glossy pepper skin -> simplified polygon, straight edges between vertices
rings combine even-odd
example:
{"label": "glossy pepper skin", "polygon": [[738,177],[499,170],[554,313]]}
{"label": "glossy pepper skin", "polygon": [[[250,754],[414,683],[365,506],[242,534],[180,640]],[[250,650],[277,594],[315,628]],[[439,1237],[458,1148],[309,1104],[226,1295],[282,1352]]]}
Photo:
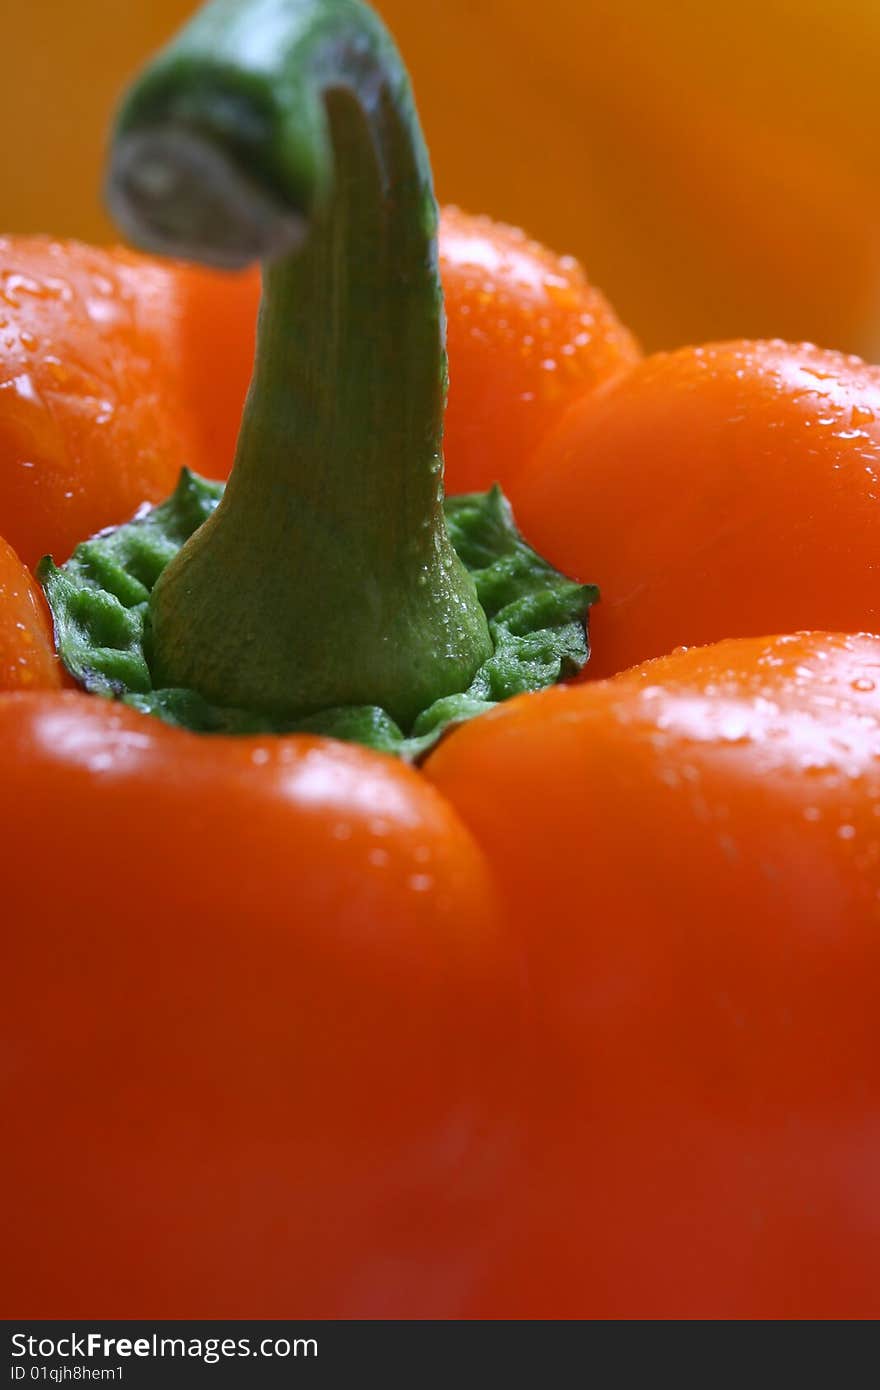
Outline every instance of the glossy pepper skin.
{"label": "glossy pepper skin", "polygon": [[593,675],[606,675],[684,645],[812,627],[845,631],[880,630],[880,575],[875,558],[880,486],[880,369],[852,357],[806,345],[774,341],[713,344],[653,355],[591,398],[577,402],[543,441],[514,489],[518,515],[531,541],[567,572],[598,578],[604,597],[595,617]]}
{"label": "glossy pepper skin", "polygon": [[[229,474],[252,367],[260,284],[257,272],[224,275],[192,265],[167,263],[120,248],[108,250],[36,237],[0,239],[0,319],[0,533],[30,567],[47,552],[63,560],[81,538],[127,518],[144,501],[159,501],[174,488],[182,461],[204,476],[224,478]],[[448,490],[459,492],[509,484],[566,403],[636,363],[639,355],[634,339],[570,258],[556,256],[512,228],[446,208],[440,223],[440,264],[449,321],[450,393],[445,439]]]}
{"label": "glossy pepper skin", "polygon": [[[17,928],[6,936],[12,1110],[24,1121],[2,1156],[7,1184],[24,1197],[12,1212],[4,1305],[14,1315],[222,1316],[868,1317],[880,1313],[876,1221],[876,933],[880,896],[880,639],[846,634],[745,635],[725,608],[735,640],[669,655],[616,676],[520,698],[450,734],[419,772],[368,751],[306,736],[199,738],[95,697],[50,691],[2,695],[4,908]],[[792,592],[785,566],[805,565],[794,537],[821,563],[844,550],[850,517],[869,519],[839,412],[870,411],[871,369],[812,349],[707,349],[670,428],[661,464],[702,430],[706,486],[730,487],[726,448],[729,394],[740,392],[749,454],[763,427],[768,490],[755,508],[788,535],[778,571],[762,570],[768,613]],[[603,466],[582,439],[618,394],[670,370],[663,357],[597,382],[584,368],[589,397],[561,399],[541,441],[508,478],[513,498],[538,529],[541,469],[560,500],[549,549],[593,526],[590,477]],[[651,499],[652,455],[636,441],[601,497]],[[693,566],[694,583],[679,590],[683,619],[698,624],[711,601],[682,526],[680,564]],[[839,582],[854,627],[872,602],[866,558]],[[810,469],[828,525],[816,528],[786,480],[799,465]],[[510,428],[493,409],[504,386],[476,374],[473,400],[488,390],[486,456]],[[663,421],[662,393],[634,391],[623,428]],[[836,415],[826,448],[804,444],[829,402]],[[488,317],[500,370],[518,339]],[[667,642],[658,605],[637,642]],[[450,317],[473,300],[472,259],[461,300],[449,294]],[[762,555],[748,526],[737,527],[744,560]],[[790,384],[806,360],[819,386]],[[510,233],[498,233],[499,263],[509,261]],[[59,824],[47,843],[47,806]]]}
{"label": "glossy pepper skin", "polygon": [[[516,959],[500,927],[491,872],[454,810],[413,771],[364,749],[308,738],[204,740],[94,698],[72,693],[2,697],[4,922],[3,974],[17,986],[4,1011],[5,1095],[22,1128],[2,1156],[5,1189],[20,1194],[4,1220],[3,1307],[31,1318],[51,1308],[72,1316],[240,1316],[445,1316],[462,1309],[483,1272],[519,1140]],[[47,808],[58,822],[50,891],[40,881]]]}
{"label": "glossy pepper skin", "polygon": [[875,1117],[880,1077],[876,1007],[880,916],[880,637],[802,634],[725,642],[648,662],[615,678],[515,700],[448,739],[427,761],[426,775],[457,809],[499,871],[508,913],[524,943],[536,1010],[540,1090],[532,1156],[537,1174],[524,1197],[522,1236],[484,1306],[504,1306],[515,1316],[643,1318],[875,1318],[880,1267]]}
{"label": "glossy pepper skin", "polygon": [[8,544],[0,539],[0,691],[56,689],[63,684],[62,669],[55,654],[50,616],[41,589]]}
{"label": "glossy pepper skin", "polygon": [[229,468],[251,364],[258,288],[252,276],[221,278],[195,265],[171,267],[120,248],[110,250],[38,237],[0,238],[0,533],[30,568],[48,551],[65,558],[80,539],[131,514],[144,501],[160,501],[175,485],[183,456],[204,473],[225,476]]}

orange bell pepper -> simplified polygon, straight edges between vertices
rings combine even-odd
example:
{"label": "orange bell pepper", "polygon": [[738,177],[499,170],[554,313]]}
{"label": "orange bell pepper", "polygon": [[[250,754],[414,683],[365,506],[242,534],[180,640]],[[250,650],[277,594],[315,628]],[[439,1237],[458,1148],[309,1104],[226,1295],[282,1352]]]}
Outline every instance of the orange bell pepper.
{"label": "orange bell pepper", "polygon": [[[253,328],[254,279],[233,280],[132,254],[9,242],[9,364],[0,398],[2,530],[29,559],[52,548],[64,566],[41,565],[62,658],[88,693],[60,692],[42,606],[14,555],[0,574],[0,673],[17,672],[0,699],[6,976],[17,982],[4,1015],[15,1129],[2,1157],[5,1185],[19,1195],[8,1224],[3,1305],[14,1316],[602,1317],[876,1317],[880,1258],[873,1235],[880,879],[880,637],[827,633],[757,636],[761,624],[870,624],[874,369],[818,350],[748,344],[639,360],[633,340],[574,265],[487,221],[446,213],[439,254],[450,326],[450,490],[503,481],[532,540],[577,577],[565,582],[519,540],[498,497],[439,499],[444,357],[430,175],[399,61],[381,27],[356,0],[278,5],[297,25],[265,53],[255,109],[249,4],[217,0],[144,75],[120,114],[110,184],[116,214],[141,243],[218,262],[265,261],[256,367],[228,488],[190,478],[155,509],[182,463],[225,477]],[[604,675],[680,641],[737,638],[575,684],[587,577],[606,587],[593,670]],[[311,46],[342,20],[332,47],[347,80],[357,51],[362,104],[309,88]],[[236,340],[216,400],[202,346]],[[325,111],[331,140],[315,138],[314,109]],[[41,653],[24,682],[19,653]]]}
{"label": "orange bell pepper", "polygon": [[[423,0],[381,0],[377,7],[407,56],[430,144],[440,199],[520,223],[550,245],[579,256],[650,350],[718,338],[773,336],[808,339],[876,358],[879,263],[874,227],[880,219],[874,152],[880,133],[873,87],[880,23],[873,0],[801,0],[731,0],[708,7],[691,0],[665,7],[651,0]],[[104,153],[106,115],[131,70],[193,12],[194,0],[126,0],[125,6],[83,0],[75,7],[9,6],[3,30],[8,52],[28,57],[9,64],[0,92],[0,127],[28,134],[6,142],[0,225],[22,233],[51,228],[60,235],[107,242],[112,230],[93,197]]]}

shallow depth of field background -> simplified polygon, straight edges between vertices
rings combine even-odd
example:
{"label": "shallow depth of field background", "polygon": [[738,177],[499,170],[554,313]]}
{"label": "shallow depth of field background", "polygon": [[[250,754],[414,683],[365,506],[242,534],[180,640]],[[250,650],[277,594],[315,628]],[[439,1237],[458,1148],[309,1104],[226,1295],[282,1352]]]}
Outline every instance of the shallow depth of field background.
{"label": "shallow depth of field background", "polygon": [[[740,335],[802,338],[880,358],[880,106],[876,95],[880,34],[880,4],[867,0],[599,0],[377,0],[410,66],[433,158],[439,198],[522,225],[560,251],[575,252],[648,348]],[[108,241],[114,235],[100,208],[100,170],[107,122],[126,77],[196,8],[192,0],[36,0],[7,7],[3,27],[5,58],[0,108],[4,143],[0,228]]]}

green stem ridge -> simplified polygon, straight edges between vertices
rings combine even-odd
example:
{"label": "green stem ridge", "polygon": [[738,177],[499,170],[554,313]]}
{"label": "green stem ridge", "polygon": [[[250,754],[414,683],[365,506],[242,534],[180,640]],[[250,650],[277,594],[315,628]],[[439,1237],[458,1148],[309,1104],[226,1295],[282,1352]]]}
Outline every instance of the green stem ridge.
{"label": "green stem ridge", "polygon": [[466,690],[494,647],[473,583],[449,541],[442,506],[442,423],[446,385],[443,308],[436,253],[437,212],[427,157],[404,68],[382,24],[359,0],[214,0],[148,68],[122,107],[113,149],[107,197],[120,225],[143,247],[221,265],[242,265],[258,256],[265,264],[256,363],[231,479],[219,508],[167,566],[151,594],[145,635],[152,680],[156,688],[189,688],[214,705],[247,709],[278,722],[341,706],[378,705],[405,729],[436,699]]}
{"label": "green stem ridge", "polygon": [[61,568],[45,558],[38,571],[53,613],[57,648],[66,668],[90,693],[123,701],[175,725],[201,733],[246,734],[312,732],[356,742],[415,761],[428,752],[449,727],[486,712],[505,699],[551,685],[582,670],[589,654],[584,621],[598,591],[566,579],[533,552],[517,533],[509,506],[500,491],[448,498],[445,507],[449,531],[457,553],[474,584],[489,625],[493,649],[465,690],[430,702],[403,731],[387,710],[375,705],[336,706],[299,719],[279,719],[248,709],[213,704],[192,689],[155,686],[143,642],[150,597],[165,570],[218,507],[224,486],[184,471],[175,494],[160,506],[140,511],[132,521],[82,543]]}

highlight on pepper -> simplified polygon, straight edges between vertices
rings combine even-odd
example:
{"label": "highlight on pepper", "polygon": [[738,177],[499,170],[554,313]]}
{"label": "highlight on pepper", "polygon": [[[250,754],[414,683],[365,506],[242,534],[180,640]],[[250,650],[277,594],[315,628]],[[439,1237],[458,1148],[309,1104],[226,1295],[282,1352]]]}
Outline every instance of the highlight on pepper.
{"label": "highlight on pepper", "polygon": [[406,68],[382,22],[361,0],[212,0],[131,83],[108,148],[106,201],[131,250],[11,236],[0,242],[0,757],[9,1114],[3,1306],[12,1317],[421,1319],[866,1318],[880,1314],[874,1131],[880,1095],[880,578],[874,546],[880,488],[880,368],[813,345],[738,340],[646,356],[576,263],[481,215],[439,208]]}

